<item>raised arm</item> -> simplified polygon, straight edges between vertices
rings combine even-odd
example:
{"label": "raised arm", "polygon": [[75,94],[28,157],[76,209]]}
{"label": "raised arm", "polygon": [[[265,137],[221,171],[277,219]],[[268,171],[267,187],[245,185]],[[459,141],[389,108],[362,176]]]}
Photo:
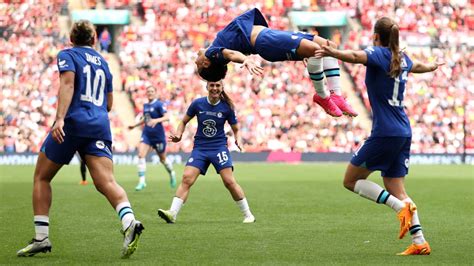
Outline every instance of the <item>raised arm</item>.
{"label": "raised arm", "polygon": [[413,65],[410,71],[410,72],[415,73],[423,73],[435,71],[438,67],[444,64],[445,63],[432,62],[434,63],[424,63],[416,61],[413,61]]}
{"label": "raised arm", "polygon": [[64,142],[64,138],[65,134],[63,130],[64,124],[64,120],[73,97],[74,91],[74,87],[75,73],[71,71],[65,71],[60,74],[60,84],[58,100],[58,106],[57,110],[56,117],[51,133],[53,138],[56,142],[60,143]]}
{"label": "raised arm", "polygon": [[249,57],[238,51],[227,49],[223,49],[222,52],[224,58],[232,62],[237,63],[241,63],[251,74],[261,76],[259,75],[263,75],[263,68],[259,66]]}
{"label": "raised arm", "polygon": [[177,134],[170,134],[169,139],[171,141],[176,143],[180,141],[184,132],[185,127],[187,124],[192,118],[186,114],[185,114],[183,118],[179,123],[176,133]]}

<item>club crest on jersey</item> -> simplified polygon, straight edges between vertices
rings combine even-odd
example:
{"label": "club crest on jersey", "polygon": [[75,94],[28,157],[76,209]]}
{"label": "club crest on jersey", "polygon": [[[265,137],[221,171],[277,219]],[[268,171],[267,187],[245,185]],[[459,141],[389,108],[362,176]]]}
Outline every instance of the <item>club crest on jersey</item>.
{"label": "club crest on jersey", "polygon": [[217,132],[216,123],[214,120],[210,119],[203,121],[204,128],[203,129],[203,134],[207,137],[211,137],[215,136]]}
{"label": "club crest on jersey", "polygon": [[191,156],[188,161],[190,163],[192,163],[194,160]]}
{"label": "club crest on jersey", "polygon": [[222,116],[223,116],[221,112],[218,112],[217,115],[218,118],[222,118]]}

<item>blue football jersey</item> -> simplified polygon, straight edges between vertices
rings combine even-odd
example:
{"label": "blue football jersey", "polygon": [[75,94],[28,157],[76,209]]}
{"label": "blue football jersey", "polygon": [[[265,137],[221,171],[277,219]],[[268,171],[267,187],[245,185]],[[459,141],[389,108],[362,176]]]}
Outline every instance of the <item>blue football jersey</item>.
{"label": "blue football jersey", "polygon": [[236,18],[223,29],[217,35],[211,46],[207,49],[205,54],[207,58],[211,60],[212,63],[225,64],[230,62],[224,58],[222,52],[223,49],[229,49],[241,52],[245,54],[255,54],[256,52],[251,45],[250,40],[253,25],[261,25],[267,27],[269,27],[264,17],[258,9],[255,8],[242,14]]}
{"label": "blue football jersey", "polygon": [[230,125],[233,125],[237,123],[235,113],[225,101],[219,101],[216,105],[212,105],[208,100],[206,96],[193,101],[187,111],[187,115],[192,118],[192,117],[197,116],[198,122],[198,126],[194,141],[194,148],[199,149],[215,149],[221,146],[227,146],[227,138],[224,129],[224,125],[227,120]]}
{"label": "blue football jersey", "polygon": [[143,112],[145,124],[143,131],[144,134],[153,141],[161,142],[165,141],[165,134],[163,124],[161,123],[156,124],[155,127],[149,127],[147,124],[150,120],[163,117],[167,113],[162,102],[156,99],[149,103],[145,103],[143,108]]}
{"label": "blue football jersey", "polygon": [[112,92],[112,77],[107,63],[103,57],[96,51],[89,47],[74,47],[60,51],[57,57],[57,64],[60,72],[71,71],[75,73],[74,94],[65,118],[64,132],[73,136],[96,138],[112,141],[110,126],[107,109],[107,93]]}
{"label": "blue football jersey", "polygon": [[373,118],[373,123],[371,135],[375,137],[387,137],[392,136],[407,137],[411,137],[411,127],[403,106],[404,95],[408,74],[414,64],[407,55],[402,54],[401,61],[401,66],[402,72],[396,79],[389,76],[391,57],[391,52],[389,48],[376,46],[374,47],[368,47],[364,50],[367,55],[367,68],[365,82],[368,92],[369,100],[372,108]]}

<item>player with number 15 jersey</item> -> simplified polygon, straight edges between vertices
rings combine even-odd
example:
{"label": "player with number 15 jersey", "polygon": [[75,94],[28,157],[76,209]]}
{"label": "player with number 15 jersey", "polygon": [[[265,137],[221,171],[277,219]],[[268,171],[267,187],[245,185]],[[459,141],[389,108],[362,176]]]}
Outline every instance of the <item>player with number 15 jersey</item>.
{"label": "player with number 15 jersey", "polygon": [[198,126],[195,138],[193,150],[184,170],[182,181],[177,190],[169,210],[158,209],[158,215],[168,223],[174,223],[176,219],[177,215],[188,196],[191,187],[197,179],[200,174],[205,175],[210,164],[212,164],[239,207],[244,217],[243,223],[251,223],[255,222],[255,218],[250,211],[244,192],[233,176],[233,168],[231,156],[227,147],[227,138],[224,131],[224,126],[227,121],[230,124],[235,138],[235,144],[240,148],[241,141],[236,119],[233,102],[224,90],[222,81],[215,82],[207,82],[208,96],[193,101],[179,125],[176,134],[172,134],[169,138],[172,142],[180,142],[186,125],[192,118],[196,116],[198,121]]}

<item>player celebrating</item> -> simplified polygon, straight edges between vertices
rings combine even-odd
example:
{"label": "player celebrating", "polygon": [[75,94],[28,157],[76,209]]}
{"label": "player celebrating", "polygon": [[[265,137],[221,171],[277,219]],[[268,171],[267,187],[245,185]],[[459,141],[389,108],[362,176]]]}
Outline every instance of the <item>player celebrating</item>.
{"label": "player celebrating", "polygon": [[164,128],[162,123],[169,120],[162,102],[156,98],[156,90],[153,86],[149,86],[146,90],[149,103],[145,103],[143,109],[143,115],[139,122],[128,127],[132,129],[144,123],[145,124],[138,149],[138,155],[139,159],[138,164],[138,170],[139,182],[135,189],[137,191],[143,190],[146,186],[145,174],[146,170],[146,157],[152,147],[157,153],[161,162],[164,166],[170,177],[170,185],[172,188],[176,187],[176,183],[175,172],[171,163],[166,157],[166,141]]}
{"label": "player celebrating", "polygon": [[[269,29],[266,20],[258,9],[255,8],[239,16],[218,33],[211,46],[204,50],[200,50],[195,62],[200,76],[207,81],[219,81],[225,77],[227,70],[227,66],[229,62],[241,63],[252,75],[262,75],[263,69],[245,55],[252,54],[258,54],[263,58],[271,62],[282,61],[299,61],[308,58],[306,66],[316,91],[313,97],[313,101],[319,104],[330,116],[341,117],[343,113],[350,116],[357,116],[357,114],[341,95],[339,63],[332,57],[318,58],[314,56],[315,51],[320,48],[320,45],[325,44],[327,40],[311,34],[300,32],[291,32]],[[327,79],[329,93],[324,84],[324,75]],[[337,46],[332,42],[331,45]]]}
{"label": "player celebrating", "polygon": [[174,223],[179,212],[182,206],[187,199],[191,187],[197,179],[200,174],[205,175],[210,164],[212,164],[239,207],[244,217],[243,223],[251,223],[255,222],[255,218],[252,214],[242,189],[233,176],[233,167],[232,160],[227,145],[227,138],[224,131],[224,125],[226,121],[230,124],[235,138],[235,144],[240,148],[241,142],[236,118],[234,110],[234,105],[232,101],[223,89],[223,84],[221,81],[207,83],[208,96],[197,99],[193,101],[179,125],[177,130],[177,134],[172,134],[169,138],[171,141],[176,143],[181,140],[186,124],[196,115],[199,123],[195,137],[193,151],[185,167],[181,184],[179,185],[169,210],[158,209],[158,215],[168,223]]}
{"label": "player celebrating", "polygon": [[136,250],[139,237],[144,228],[140,221],[136,220],[126,193],[121,186],[116,183],[113,173],[113,168],[111,148],[112,144],[111,139],[110,123],[107,112],[111,110],[113,100],[112,79],[108,65],[104,58],[92,48],[96,41],[96,32],[91,22],[85,20],[81,20],[74,23],[70,33],[70,39],[74,47],[60,51],[58,55],[58,66],[60,74],[60,83],[57,112],[54,124],[41,149],[34,174],[33,202],[35,230],[36,234],[29,245],[17,252],[17,256],[32,256],[38,253],[51,251],[52,247],[49,237],[49,211],[52,199],[51,187],[50,183],[56,174],[64,164],[68,164],[76,151],[80,153],[88,168],[97,190],[102,193],[116,210],[122,223],[124,238],[122,252],[122,258],[127,258]]}
{"label": "player celebrating", "polygon": [[[373,43],[375,47],[368,47],[364,51],[340,50],[335,49],[328,44],[324,46],[314,54],[318,57],[325,56],[334,57],[346,62],[363,64],[367,66],[366,79],[365,79],[373,115],[373,125],[371,135],[355,154],[347,168],[344,180],[344,187],[364,197],[379,203],[387,205],[397,212],[400,220],[400,240],[409,231],[412,236],[413,244],[397,255],[429,255],[431,250],[423,235],[416,206],[406,193],[404,185],[405,176],[408,172],[409,156],[411,141],[411,127],[403,106],[404,92],[409,72],[416,73],[423,73],[436,70],[440,64],[436,63],[426,64],[412,61],[408,56],[399,50],[399,27],[391,18],[384,17],[377,21],[374,28]],[[377,184],[366,179],[374,170],[380,170],[382,175],[386,191]]]}

